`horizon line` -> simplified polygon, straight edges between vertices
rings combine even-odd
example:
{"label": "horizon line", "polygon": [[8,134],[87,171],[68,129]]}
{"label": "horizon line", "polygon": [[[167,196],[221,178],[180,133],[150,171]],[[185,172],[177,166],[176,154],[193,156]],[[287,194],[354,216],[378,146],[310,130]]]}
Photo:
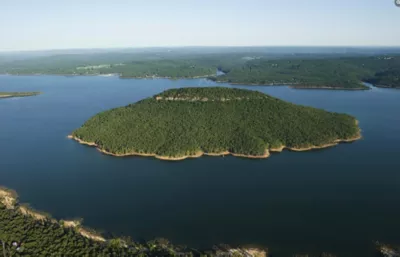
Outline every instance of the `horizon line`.
{"label": "horizon line", "polygon": [[32,49],[20,49],[16,50],[0,49],[0,53],[10,53],[33,52],[46,52],[57,51],[80,50],[113,50],[136,49],[142,49],[173,48],[227,48],[269,48],[276,48],[280,47],[285,48],[290,48],[294,47],[303,48],[309,48],[313,47],[324,48],[400,48],[400,45],[397,46],[393,45],[245,45],[241,46],[233,45],[198,45],[166,46],[161,46],[132,46],[110,47],[83,47],[61,48],[54,48]]}

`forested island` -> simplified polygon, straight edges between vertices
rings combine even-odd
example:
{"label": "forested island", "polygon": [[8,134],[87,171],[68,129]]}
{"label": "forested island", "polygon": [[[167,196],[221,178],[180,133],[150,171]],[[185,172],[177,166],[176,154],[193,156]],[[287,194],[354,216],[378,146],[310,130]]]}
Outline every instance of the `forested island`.
{"label": "forested island", "polygon": [[[289,85],[296,88],[336,89],[359,90],[370,89],[361,82],[369,82],[376,86],[396,88],[400,88],[400,55],[398,49],[334,49],[333,52],[323,51],[317,53],[312,49],[296,49],[284,51],[277,49],[255,48],[221,48],[213,50],[192,50],[183,48],[171,50],[167,49],[156,49],[140,52],[117,52],[90,54],[75,54],[55,55],[13,60],[0,60],[0,74],[25,75],[39,75],[46,74],[72,76],[107,76],[114,75],[124,78],[165,78],[172,79],[207,78],[219,82],[248,85]],[[217,76],[216,71],[221,73]]]}
{"label": "forested island", "polygon": [[286,102],[259,92],[241,89],[214,87],[208,88],[190,88],[172,89],[130,105],[100,113],[91,118],[80,128],[74,131],[70,137],[83,144],[97,147],[101,152],[116,156],[152,156],[165,160],[182,160],[189,157],[199,157],[203,155],[220,156],[231,154],[235,156],[253,158],[267,158],[272,150],[279,152],[285,148],[295,151],[302,151],[333,146],[340,142],[350,142],[361,138],[360,131],[355,118],[345,114],[333,113],[309,107],[301,106]]}
{"label": "forested island", "polygon": [[25,97],[38,95],[41,93],[39,92],[0,92],[0,99],[3,98],[21,97]]}

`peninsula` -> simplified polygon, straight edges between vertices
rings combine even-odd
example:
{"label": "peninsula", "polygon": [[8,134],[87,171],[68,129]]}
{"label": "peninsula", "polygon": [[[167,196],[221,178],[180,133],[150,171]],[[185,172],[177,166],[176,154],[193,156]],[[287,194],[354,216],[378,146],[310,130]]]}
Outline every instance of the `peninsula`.
{"label": "peninsula", "polygon": [[0,99],[5,98],[19,97],[23,97],[39,95],[41,93],[39,92],[0,92]]}
{"label": "peninsula", "polygon": [[89,228],[84,228],[80,221],[57,220],[53,218],[48,214],[34,210],[20,203],[19,204],[17,192],[0,186],[0,250],[1,256],[93,256],[106,257],[113,256],[146,257],[154,257],[161,256],[170,257],[181,256],[185,257],[194,256],[208,256],[212,257],[223,256],[252,257],[266,257],[269,249],[247,248],[240,247],[236,248],[232,248],[226,245],[215,246],[211,249],[200,250],[174,245],[164,238],[160,238],[144,242],[138,242],[133,240],[129,237],[116,237],[110,238],[104,237],[99,233]]}
{"label": "peninsula", "polygon": [[238,157],[259,158],[267,158],[273,150],[280,152],[285,148],[295,151],[302,151],[333,146],[341,142],[350,142],[361,138],[360,130],[355,118],[346,114],[333,113],[309,107],[292,104],[259,92],[241,89],[212,87],[208,88],[190,88],[172,89],[130,105],[100,113],[91,118],[80,128],[74,131],[69,137],[74,139],[80,143],[96,147],[103,153],[115,156],[152,156],[165,160],[181,160],[191,157],[199,157],[203,155],[220,156],[231,154]]}

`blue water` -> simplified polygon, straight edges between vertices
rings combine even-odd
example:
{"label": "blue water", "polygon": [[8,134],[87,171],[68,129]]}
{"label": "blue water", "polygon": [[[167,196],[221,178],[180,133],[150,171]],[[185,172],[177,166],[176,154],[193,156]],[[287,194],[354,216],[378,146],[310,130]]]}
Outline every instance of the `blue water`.
{"label": "blue water", "polygon": [[374,88],[368,91],[339,91],[297,90],[281,86],[249,86],[244,88],[257,90],[296,103],[354,115],[359,120],[364,138],[360,141],[323,150],[299,153],[284,151],[265,160],[253,160],[230,157],[206,157],[178,162],[166,162],[151,158],[119,158],[103,155],[94,149],[79,144],[66,138],[68,134],[98,112],[134,102],[169,88],[188,86],[216,86],[214,82],[203,80],[138,80],[109,77],[15,76],[0,76],[0,91],[42,91],[42,95],[35,97],[0,99],[0,185],[15,189],[19,194],[21,201],[30,203],[34,208],[51,213],[56,218],[82,217],[86,226],[118,235],[130,235],[136,239],[167,238],[174,243],[197,247],[208,247],[220,243],[235,245],[254,245],[268,247],[273,256],[291,256],[295,253],[316,253],[324,251],[335,253],[339,256],[360,257],[372,256],[373,240],[400,244],[400,125],[400,90]]}

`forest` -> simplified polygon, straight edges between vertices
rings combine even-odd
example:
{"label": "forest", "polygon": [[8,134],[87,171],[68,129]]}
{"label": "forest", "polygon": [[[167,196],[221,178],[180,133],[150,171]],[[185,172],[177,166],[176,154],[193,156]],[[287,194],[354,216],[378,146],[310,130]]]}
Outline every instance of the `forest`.
{"label": "forest", "polygon": [[214,87],[212,88],[192,88],[172,89],[134,104],[100,113],[91,118],[80,128],[74,131],[72,136],[88,142],[95,142],[99,148],[113,154],[122,155],[133,153],[146,154],[155,154],[160,156],[177,157],[196,155],[200,152],[209,153],[218,153],[228,151],[232,153],[253,156],[262,156],[271,148],[277,148],[284,146],[291,148],[306,148],[312,146],[319,146],[331,143],[339,139],[350,139],[359,136],[359,130],[354,117],[345,114],[333,113],[309,107],[295,105],[258,92],[241,89]]}
{"label": "forest", "polygon": [[[14,256],[21,257],[54,256],[73,257],[81,256],[94,257],[228,257],[266,257],[274,256],[269,249],[234,247],[224,244],[215,245],[207,249],[196,249],[183,246],[175,245],[164,238],[158,238],[148,241],[142,240],[135,240],[130,237],[105,237],[104,241],[95,240],[87,237],[80,233],[80,227],[69,227],[66,225],[67,221],[53,219],[50,214],[45,214],[45,219],[38,219],[33,215],[28,214],[21,212],[21,207],[26,207],[26,205],[19,203],[17,192],[0,186],[0,256],[5,257],[10,257]],[[381,252],[398,254],[398,248],[377,242],[372,256],[382,257]],[[324,252],[322,253],[310,255],[306,254],[294,254],[293,257],[337,257],[331,253]],[[35,210],[29,209],[33,213],[42,213]],[[89,231],[92,229],[84,228]]]}
{"label": "forest", "polygon": [[[312,53],[312,49],[291,49],[297,52],[291,52],[287,49],[242,48],[190,49],[181,48],[179,49],[156,49],[138,52],[111,52],[87,54],[68,54],[23,58],[12,60],[0,57],[0,74],[28,75],[37,74],[49,74],[70,76],[115,74],[123,78],[168,78],[172,79],[191,78],[208,78],[215,81],[238,84],[273,85],[290,85],[296,88],[366,89],[370,89],[361,82],[369,82],[377,86],[400,88],[400,56],[396,49],[376,50],[372,51],[362,50],[347,53],[345,49],[337,49],[333,52],[323,51]],[[216,76],[217,71],[224,72],[221,76]]]}
{"label": "forest", "polygon": [[366,79],[366,82],[368,82],[379,87],[398,88],[400,88],[400,68],[392,68],[379,72],[375,73],[373,77]]}
{"label": "forest", "polygon": [[[38,219],[33,215],[28,215],[23,213],[20,208],[22,206],[18,201],[16,193],[6,188],[0,187],[0,256],[4,257],[21,256],[31,257],[46,256],[56,256],[75,257],[79,256],[98,257],[126,257],[130,256],[145,257],[209,257],[226,256],[230,253],[235,253],[230,256],[241,257],[247,257],[245,248],[232,248],[226,245],[215,246],[211,249],[201,251],[183,246],[177,246],[170,243],[167,239],[161,238],[148,241],[135,241],[128,237],[115,237],[107,238],[103,241],[96,240],[86,237],[79,232],[79,227],[70,227],[66,226],[66,221],[57,221],[47,214],[45,219]],[[253,255],[253,257],[266,257],[265,252],[260,250],[260,255]],[[14,202],[12,203],[5,201],[9,193]],[[38,213],[37,211],[31,210],[32,213]]]}
{"label": "forest", "polygon": [[400,87],[400,57],[374,57],[352,58],[314,59],[285,59],[269,60],[264,58],[248,61],[244,65],[235,67],[226,71],[225,75],[215,77],[214,81],[243,84],[257,84],[266,85],[273,84],[277,85],[288,84],[298,88],[317,87],[351,89],[369,89],[360,82],[369,82],[378,86],[383,85],[389,87]]}

